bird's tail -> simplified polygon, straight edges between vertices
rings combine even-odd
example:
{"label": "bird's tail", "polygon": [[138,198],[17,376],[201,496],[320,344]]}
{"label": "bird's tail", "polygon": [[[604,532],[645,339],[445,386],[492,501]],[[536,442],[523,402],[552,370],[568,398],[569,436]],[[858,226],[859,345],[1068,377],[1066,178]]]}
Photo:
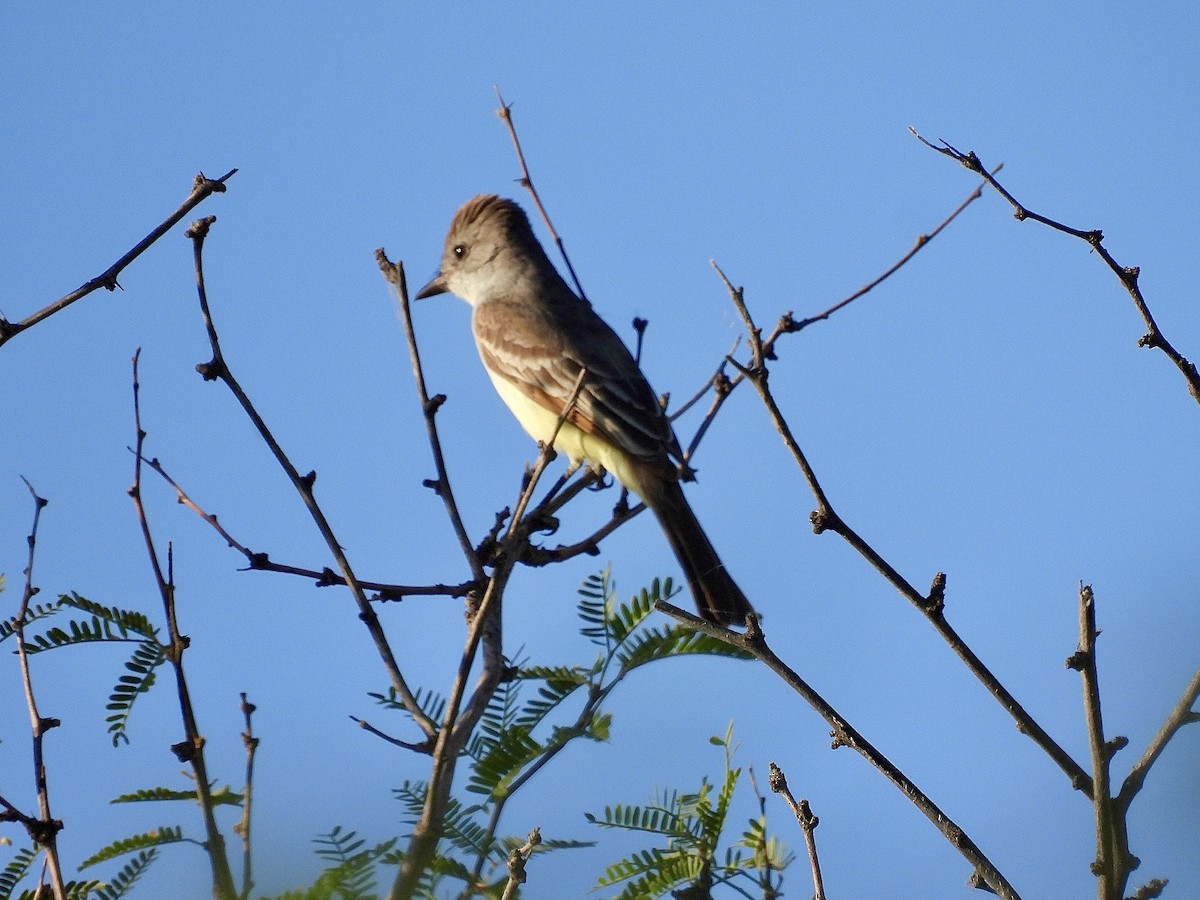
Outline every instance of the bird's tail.
{"label": "bird's tail", "polygon": [[660,522],[688,582],[700,616],[709,621],[722,626],[745,626],[747,616],[753,609],[747,598],[728,573],[691,508],[677,479],[659,477],[644,486],[649,489],[640,492]]}

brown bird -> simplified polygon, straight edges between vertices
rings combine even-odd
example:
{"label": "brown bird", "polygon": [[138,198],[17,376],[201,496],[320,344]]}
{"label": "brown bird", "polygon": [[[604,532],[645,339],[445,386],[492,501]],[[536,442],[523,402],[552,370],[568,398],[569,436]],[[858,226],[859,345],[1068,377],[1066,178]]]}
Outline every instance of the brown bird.
{"label": "brown bird", "polygon": [[457,211],[449,229],[438,274],[416,294],[417,300],[450,291],[472,305],[472,327],[479,354],[494,386],[525,430],[537,441],[548,442],[584,373],[575,403],[553,441],[575,464],[586,460],[603,467],[643,500],[657,517],[682,568],[702,617],[721,626],[744,626],[752,605],[725,569],[680,487],[681,448],[659,401],[627,347],[586,301],[573,292],[544,253],[523,210],[514,202],[491,194],[473,197]]}

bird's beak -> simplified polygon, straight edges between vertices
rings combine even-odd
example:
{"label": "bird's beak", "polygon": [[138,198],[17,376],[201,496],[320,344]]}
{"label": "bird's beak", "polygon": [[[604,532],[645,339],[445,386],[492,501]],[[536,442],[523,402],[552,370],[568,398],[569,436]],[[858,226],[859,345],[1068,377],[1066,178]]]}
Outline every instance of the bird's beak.
{"label": "bird's beak", "polygon": [[445,278],[440,271],[436,276],[427,283],[424,287],[419,290],[415,296],[416,301],[444,293],[448,291]]}

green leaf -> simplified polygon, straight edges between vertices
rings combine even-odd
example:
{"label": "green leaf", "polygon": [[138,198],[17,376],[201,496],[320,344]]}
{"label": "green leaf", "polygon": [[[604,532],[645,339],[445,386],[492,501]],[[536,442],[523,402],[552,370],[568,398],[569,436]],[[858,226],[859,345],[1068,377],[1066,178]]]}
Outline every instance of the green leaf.
{"label": "green leaf", "polygon": [[314,895],[319,887],[322,892],[316,896],[336,897],[340,900],[369,900],[375,896],[375,863],[391,850],[398,840],[394,838],[371,847],[366,847],[366,841],[358,837],[356,831],[345,831],[339,826],[335,826],[329,833],[315,839],[317,855],[332,864],[321,876],[314,888]]}
{"label": "green leaf", "polygon": [[95,864],[133,852],[174,843],[185,842],[200,843],[183,837],[182,830],[179,826],[164,826],[154,830],[115,841],[81,863],[78,868],[81,871]]}
{"label": "green leaf", "polygon": [[[58,612],[59,608],[58,604],[35,604],[26,609],[21,626],[26,627],[35,622],[53,615]],[[16,633],[15,618],[0,619],[0,643]]]}
{"label": "green leaf", "polygon": [[515,717],[515,724],[532,729],[542,721],[565,700],[571,696],[580,688],[588,684],[593,676],[597,674],[596,669],[586,670],[580,667],[561,667],[533,667],[519,669],[515,678],[528,681],[541,680],[546,683],[539,687],[537,698],[527,701]]}
{"label": "green leaf", "polygon": [[142,850],[120,870],[108,884],[97,884],[92,881],[95,887],[80,895],[80,900],[89,899],[94,895],[97,900],[116,900],[127,895],[137,881],[150,865],[158,856],[158,849]]}
{"label": "green leaf", "polygon": [[623,672],[627,673],[641,666],[657,660],[675,657],[703,655],[743,660],[754,658],[747,652],[731,646],[706,634],[676,625],[668,625],[640,631],[617,656]]}
{"label": "green leaf", "polygon": [[105,708],[111,713],[106,719],[114,748],[122,742],[129,744],[127,727],[134,703],[137,697],[148,692],[155,683],[155,669],[165,661],[163,650],[156,640],[147,640],[138,644],[130,660],[125,663],[125,668],[135,674],[119,676]]}
{"label": "green leaf", "polygon": [[9,900],[16,885],[23,879],[30,869],[39,852],[37,848],[30,847],[19,850],[0,872],[0,900]]}
{"label": "green leaf", "polygon": [[[414,693],[414,698],[422,712],[434,721],[440,721],[444,714],[446,702],[445,698],[436,692],[419,688]],[[388,709],[411,715],[408,709],[398,697],[394,687],[389,687],[386,693],[368,692],[368,696],[372,697],[378,703]]]}
{"label": "green leaf", "polygon": [[[163,801],[182,801],[197,802],[196,790],[183,791],[160,787],[140,789],[132,793],[121,795],[113,799],[111,803],[121,803]],[[240,806],[243,800],[243,795],[234,792],[230,786],[225,786],[209,791],[214,805],[225,805]]]}

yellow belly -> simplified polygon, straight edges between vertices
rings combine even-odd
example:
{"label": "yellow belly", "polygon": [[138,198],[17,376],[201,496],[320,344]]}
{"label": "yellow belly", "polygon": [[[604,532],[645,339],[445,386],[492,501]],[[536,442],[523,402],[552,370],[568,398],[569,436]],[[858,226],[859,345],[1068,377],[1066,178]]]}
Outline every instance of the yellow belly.
{"label": "yellow belly", "polygon": [[[569,421],[563,423],[554,440],[555,449],[568,455],[573,462],[587,461],[601,466],[628,488],[640,494],[638,481],[629,462],[627,453],[607,440],[586,433]],[[558,424],[559,415],[543,407],[506,380],[488,373],[496,390],[527,433],[537,441],[546,444]]]}

